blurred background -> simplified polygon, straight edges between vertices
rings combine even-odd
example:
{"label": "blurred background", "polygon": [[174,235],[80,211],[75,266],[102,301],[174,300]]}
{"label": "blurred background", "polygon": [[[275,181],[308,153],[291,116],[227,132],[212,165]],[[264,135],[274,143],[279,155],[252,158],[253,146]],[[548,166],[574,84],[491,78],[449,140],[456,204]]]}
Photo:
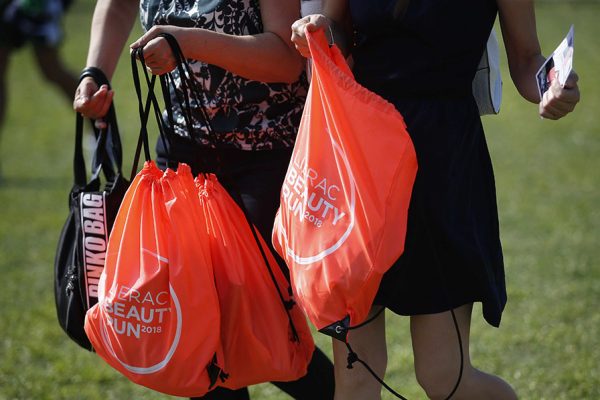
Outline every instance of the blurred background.
{"label": "blurred background", "polygon": [[[536,107],[518,96],[506,70],[506,57],[501,48],[504,88],[501,114],[483,118],[496,175],[502,237],[505,255],[509,301],[499,330],[484,324],[479,306],[475,306],[472,339],[473,364],[501,376],[513,384],[522,399],[600,399],[600,95],[600,1],[536,1],[537,27],[543,51],[548,56],[565,36],[571,23],[575,26],[574,68],[579,74],[582,100],[573,114],[558,122],[539,119]],[[67,214],[67,196],[71,187],[75,115],[62,94],[42,80],[29,45],[12,56],[7,77],[9,98],[5,122],[1,129],[0,156],[3,178],[0,188],[0,399],[166,399],[171,398],[128,382],[94,354],[82,350],[62,332],[56,320],[53,290],[53,260],[59,233]],[[386,381],[410,399],[425,399],[414,378],[408,319],[387,313],[389,365]],[[60,50],[67,66],[77,73],[84,66],[94,1],[75,0],[64,21],[65,37]],[[125,165],[129,167],[139,126],[129,66],[124,57],[113,80],[118,118],[124,141]],[[252,388],[253,399],[284,399],[289,398],[267,383]],[[331,355],[329,338],[316,334],[317,343]],[[131,42],[141,34],[140,27],[135,27]]]}

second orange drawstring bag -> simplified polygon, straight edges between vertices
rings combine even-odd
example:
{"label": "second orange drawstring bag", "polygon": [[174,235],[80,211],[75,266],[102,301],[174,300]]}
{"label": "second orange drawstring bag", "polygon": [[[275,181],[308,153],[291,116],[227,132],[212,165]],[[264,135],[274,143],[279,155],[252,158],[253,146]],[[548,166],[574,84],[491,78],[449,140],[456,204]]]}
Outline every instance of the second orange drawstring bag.
{"label": "second orange drawstring bag", "polygon": [[266,244],[255,227],[249,223],[244,213],[213,174],[197,176],[196,181],[199,201],[204,212],[216,287],[220,302],[221,318],[221,339],[224,361],[223,368],[228,378],[218,384],[231,390],[266,381],[289,381],[298,379],[305,375],[314,350],[314,343],[305,317],[289,293],[289,284]]}

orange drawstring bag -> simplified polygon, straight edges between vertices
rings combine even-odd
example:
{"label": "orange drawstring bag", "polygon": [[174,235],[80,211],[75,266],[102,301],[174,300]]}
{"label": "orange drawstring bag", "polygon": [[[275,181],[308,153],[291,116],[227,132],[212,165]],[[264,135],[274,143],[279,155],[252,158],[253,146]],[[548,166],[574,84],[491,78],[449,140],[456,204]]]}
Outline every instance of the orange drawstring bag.
{"label": "orange drawstring bag", "polygon": [[286,261],[290,269],[293,288],[300,305],[317,328],[343,340],[349,327],[363,322],[368,314],[383,275],[403,252],[409,202],[417,168],[416,154],[402,117],[392,104],[357,83],[338,47],[329,47],[323,31],[306,33],[313,64],[311,84],[292,157],[281,193],[281,204],[275,222],[273,237],[275,249]]}
{"label": "orange drawstring bag", "polygon": [[314,351],[314,342],[304,315],[291,298],[288,282],[260,234],[248,221],[244,213],[212,173],[196,177],[199,202],[204,212],[215,279],[221,310],[221,343],[223,347],[224,370],[228,378],[218,384],[223,387],[235,389],[258,383],[270,381],[289,381],[298,379],[305,375]]}
{"label": "orange drawstring bag", "polygon": [[220,335],[220,313],[206,234],[201,229],[204,216],[199,207],[190,168],[181,163],[176,173],[169,169],[163,174],[152,161],[147,161],[132,183],[124,199],[115,221],[109,240],[104,271],[100,279],[98,304],[88,311],[85,321],[85,330],[96,352],[109,364],[134,382],[164,393],[179,396],[203,396],[214,383],[220,371],[216,364]]}

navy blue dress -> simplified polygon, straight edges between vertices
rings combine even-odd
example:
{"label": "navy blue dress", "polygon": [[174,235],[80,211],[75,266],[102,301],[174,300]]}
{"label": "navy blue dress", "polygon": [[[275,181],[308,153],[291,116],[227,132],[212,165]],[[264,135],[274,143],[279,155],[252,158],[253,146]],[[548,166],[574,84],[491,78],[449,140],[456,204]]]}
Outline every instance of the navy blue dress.
{"label": "navy blue dress", "polygon": [[506,294],[502,250],[500,242],[494,178],[489,154],[477,107],[472,95],[472,81],[496,15],[497,7],[494,0],[410,0],[405,9],[396,9],[397,0],[349,0],[355,31],[354,70],[357,81],[394,104],[404,118],[415,147],[419,165],[409,210],[408,227],[404,253],[385,275],[374,302],[402,315],[411,315],[437,313],[471,302],[482,302],[484,318],[493,326],[498,326],[506,301]]}

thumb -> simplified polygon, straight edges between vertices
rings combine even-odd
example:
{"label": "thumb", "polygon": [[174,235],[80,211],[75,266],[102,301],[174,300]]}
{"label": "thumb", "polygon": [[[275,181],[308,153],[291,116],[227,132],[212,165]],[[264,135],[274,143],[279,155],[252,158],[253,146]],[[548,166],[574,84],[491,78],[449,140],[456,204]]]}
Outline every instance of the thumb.
{"label": "thumb", "polygon": [[571,72],[565,83],[564,87],[568,89],[572,89],[576,87],[577,86],[578,78],[579,80],[577,73],[576,73],[573,71],[571,71]]}
{"label": "thumb", "polygon": [[154,26],[133,43],[130,46],[131,49],[142,48],[150,41],[159,35],[160,31],[160,27]]}
{"label": "thumb", "polygon": [[98,86],[94,80],[90,77],[85,77],[79,85],[76,90],[73,107],[76,111],[80,111],[81,107],[86,107],[89,103],[94,94],[99,90]]}

